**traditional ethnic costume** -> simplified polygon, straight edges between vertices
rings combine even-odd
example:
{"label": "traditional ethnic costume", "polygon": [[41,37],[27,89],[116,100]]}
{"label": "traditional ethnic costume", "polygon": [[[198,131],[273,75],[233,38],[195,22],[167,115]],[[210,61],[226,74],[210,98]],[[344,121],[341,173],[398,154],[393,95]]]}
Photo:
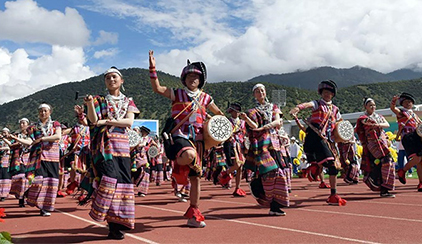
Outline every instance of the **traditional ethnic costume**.
{"label": "traditional ethnic costume", "polygon": [[[323,166],[327,168],[329,176],[335,176],[338,174],[338,170],[335,165],[336,156],[332,153],[336,150],[332,136],[336,125],[336,121],[341,120],[341,115],[338,107],[331,103],[333,101],[327,102],[322,99],[312,101],[313,106],[312,109],[312,113],[308,121],[310,125],[306,130],[306,139],[303,146],[308,162],[311,164],[308,168],[308,179],[311,181],[317,181],[321,172]],[[324,89],[331,91],[335,97],[337,90],[337,86],[334,81],[329,80],[327,81],[322,81],[318,86],[318,93],[321,95]],[[327,201],[328,204],[341,206],[346,204],[346,201],[336,194],[336,188],[332,188],[331,193]],[[302,105],[298,105],[299,108]]]}
{"label": "traditional ethnic costume", "polygon": [[[12,176],[12,183],[11,187],[10,194],[14,195],[19,201],[19,206],[24,208],[24,194],[28,187],[29,187],[28,183],[28,179],[26,177],[26,167],[28,163],[29,159],[29,147],[17,142],[14,142],[11,148],[11,155],[9,172]],[[23,133],[20,133],[16,136],[21,139],[27,139],[27,135]]]}
{"label": "traditional ethnic costume", "polygon": [[[174,89],[172,95],[173,99],[172,108],[172,116],[174,117],[182,111],[187,106],[191,107],[184,111],[181,115],[177,117],[175,123],[178,124],[187,116],[194,110],[190,116],[173,135],[173,140],[175,145],[174,152],[176,156],[176,163],[173,172],[173,177],[175,180],[176,185],[187,185],[188,181],[187,177],[194,176],[199,177],[201,173],[202,159],[204,152],[203,129],[203,124],[206,118],[206,112],[203,110],[208,107],[213,101],[211,96],[201,91],[196,92],[192,92],[187,89]],[[194,148],[197,153],[196,159],[191,167],[195,167],[199,169],[199,171],[191,169],[189,166],[182,166],[177,164],[177,159],[185,150]],[[189,219],[194,219],[198,222],[203,222],[205,218],[201,213],[198,207],[190,205],[184,216]],[[192,99],[194,101],[191,105]]]}
{"label": "traditional ethnic costume", "polygon": [[291,189],[292,189],[291,185],[292,175],[292,163],[289,150],[290,141],[286,132],[285,132],[283,127],[281,127],[278,131],[280,145],[280,149],[281,155],[286,166],[283,170],[285,171],[285,174],[287,178],[287,184],[289,193],[291,193]]}
{"label": "traditional ethnic costume", "polygon": [[164,180],[163,159],[163,157],[164,149],[162,145],[163,144],[158,144],[159,148],[158,149],[159,152],[157,156],[153,158],[150,158],[151,163],[152,167],[152,173],[151,182],[155,182],[157,186],[160,186],[161,184]]}
{"label": "traditional ethnic costume", "polygon": [[378,124],[385,121],[384,117],[374,112],[372,115],[366,113],[358,118],[355,130],[363,147],[363,151],[361,167],[365,175],[363,181],[373,191],[380,191],[380,197],[395,197],[387,191],[394,189],[395,171],[393,162],[388,147],[388,142],[384,130],[377,126],[366,125],[363,123],[374,123]]}
{"label": "traditional ethnic costume", "polygon": [[[135,187],[137,188],[138,196],[145,197],[148,193],[150,181],[150,164],[148,160],[147,151],[152,142],[152,138],[147,135],[142,137],[140,143],[133,149],[132,153],[134,154],[134,158],[136,165],[137,170],[134,172],[132,172],[132,177],[134,181]],[[146,131],[149,135],[150,130],[144,126],[139,129]]]}
{"label": "traditional ethnic costume", "polygon": [[224,147],[222,145],[218,145],[214,147],[213,147],[210,152],[210,158],[212,161],[211,165],[213,165],[213,169],[215,169],[213,172],[213,180],[214,184],[220,183],[222,187],[227,189],[231,187],[231,181],[230,181],[232,177],[227,175],[226,170],[228,166],[226,160],[226,156],[224,151]]}
{"label": "traditional ethnic costume", "polygon": [[[262,206],[270,208],[269,215],[274,215],[281,216],[286,214],[280,208],[289,207],[289,196],[287,182],[287,177],[284,170],[287,166],[282,157],[280,150],[280,144],[277,131],[273,128],[257,132],[252,130],[249,126],[247,126],[250,142],[250,148],[246,158],[245,167],[255,171],[255,178],[251,183],[251,190],[258,203]],[[259,104],[258,102],[256,107],[248,111],[248,117],[257,124],[258,128],[270,123],[276,118],[275,116],[281,112],[277,106],[271,103],[266,102],[265,104]]]}
{"label": "traditional ethnic costume", "polygon": [[[174,185],[187,185],[189,181],[188,177],[200,177],[202,172],[202,160],[204,153],[204,146],[203,125],[207,116],[206,109],[213,101],[212,97],[201,90],[206,82],[207,75],[205,65],[201,62],[189,63],[182,71],[181,80],[185,88],[183,89],[173,89],[171,92],[171,98],[172,104],[171,115],[174,120],[174,125],[181,125],[172,135],[173,144],[170,150],[166,150],[166,154],[169,159],[175,159],[176,162],[173,171],[172,176],[174,180]],[[194,227],[205,227],[204,217],[201,213],[198,207],[191,204],[184,216],[188,219],[188,225]],[[179,165],[177,161],[181,154],[190,148],[196,151],[196,157],[190,165]],[[192,91],[187,88],[185,83],[186,77],[190,73],[194,73],[199,75],[200,82],[197,91]]]}
{"label": "traditional ethnic costume", "polygon": [[[42,141],[40,143],[33,145],[30,150],[29,163],[27,169],[28,172],[34,171],[34,175],[35,177],[28,191],[28,197],[27,202],[29,206],[34,206],[40,209],[41,216],[49,216],[51,211],[54,211],[54,206],[58,191],[59,177],[59,164],[60,160],[59,145],[57,141],[53,142]],[[61,126],[58,121],[54,121],[49,118],[44,125],[41,121],[28,127],[27,132],[28,135],[33,141],[43,137],[54,135]]]}
{"label": "traditional ethnic costume", "polygon": [[356,184],[358,183],[359,171],[359,167],[356,154],[357,154],[356,143],[353,141],[349,142],[339,142],[337,145],[339,150],[340,156],[340,161],[342,165],[342,168],[345,169],[344,176],[344,181],[349,184]]}
{"label": "traditional ethnic costume", "polygon": [[[95,183],[99,180],[98,184],[94,193],[94,197],[91,210],[89,214],[93,219],[100,222],[106,220],[110,228],[110,232],[123,230],[134,229],[135,219],[135,212],[133,184],[131,180],[131,168],[130,149],[128,135],[126,128],[104,125],[106,126],[97,126],[88,121],[90,125],[91,151],[96,175]],[[95,111],[99,120],[110,119],[124,119],[127,113],[139,113],[138,109],[131,98],[126,97],[123,93],[116,97],[111,95],[103,96],[95,96],[94,101]]]}
{"label": "traditional ethnic costume", "polygon": [[[233,127],[233,134],[231,138],[224,143],[224,149],[226,157],[226,164],[230,167],[236,164],[241,164],[238,169],[236,174],[242,174],[242,167],[245,161],[244,150],[245,150],[244,141],[245,136],[246,132],[246,125],[245,121],[239,118],[240,117],[234,118],[230,117],[229,120]],[[236,187],[233,193],[233,196],[240,197],[246,196],[246,192],[242,189]],[[229,108],[236,109],[239,113],[241,110],[241,106],[237,103],[232,103]],[[229,182],[232,176],[227,174],[221,178]],[[220,182],[223,184],[226,182]]]}
{"label": "traditional ethnic costume", "polygon": [[10,160],[9,147],[2,139],[0,142],[0,147],[8,148],[0,151],[0,161],[1,165],[0,172],[0,200],[3,201],[8,197],[11,187],[11,176],[9,172],[8,173],[10,163],[9,158]]}
{"label": "traditional ethnic costume", "polygon": [[[407,156],[408,162],[412,158],[417,155],[418,156],[422,155],[422,142],[421,137],[417,134],[416,129],[418,125],[422,123],[421,119],[414,113],[412,109],[400,108],[400,113],[397,117],[397,122],[399,126],[399,135],[401,139],[399,149],[401,145],[405,150],[399,150],[398,161],[398,174],[400,182],[406,184],[405,176],[405,172],[403,171],[404,163],[404,156]],[[415,99],[411,94],[407,93],[401,93],[399,100],[399,104],[402,105],[404,100],[408,99],[412,101],[413,105],[415,103]],[[418,187],[418,191],[422,192],[422,182],[419,182]],[[418,179],[421,181],[422,179]]]}

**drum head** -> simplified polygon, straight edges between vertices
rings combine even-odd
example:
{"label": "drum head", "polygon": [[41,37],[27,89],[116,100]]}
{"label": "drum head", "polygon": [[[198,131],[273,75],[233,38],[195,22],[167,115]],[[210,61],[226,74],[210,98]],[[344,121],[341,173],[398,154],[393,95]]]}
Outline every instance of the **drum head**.
{"label": "drum head", "polygon": [[141,137],[136,131],[132,130],[128,130],[129,145],[130,147],[134,147],[137,146],[140,142],[141,141]]}
{"label": "drum head", "polygon": [[353,139],[354,133],[354,129],[352,124],[348,121],[342,121],[337,124],[337,128],[338,134],[344,141],[349,141]]}
{"label": "drum head", "polygon": [[208,123],[208,125],[207,129],[210,136],[215,140],[221,142],[223,142],[227,140],[231,137],[232,133],[232,127],[231,122],[224,116],[220,115],[216,115],[212,117]]}
{"label": "drum head", "polygon": [[155,146],[151,146],[148,151],[147,153],[150,158],[154,158],[154,157],[158,156],[159,152],[157,147]]}

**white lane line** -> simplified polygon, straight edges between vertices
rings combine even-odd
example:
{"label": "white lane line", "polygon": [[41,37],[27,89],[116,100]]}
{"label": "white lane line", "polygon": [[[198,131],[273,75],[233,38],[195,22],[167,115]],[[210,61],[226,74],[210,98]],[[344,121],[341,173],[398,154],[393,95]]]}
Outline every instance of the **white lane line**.
{"label": "white lane line", "polygon": [[[235,220],[226,219],[210,215],[206,215],[207,218],[221,220],[242,224],[256,226],[260,227],[273,229],[299,233],[312,235],[330,238],[360,243],[366,243],[377,244],[379,243],[362,240],[343,237],[320,233],[301,230],[294,229],[290,228],[286,228],[275,226],[261,224],[250,222]],[[176,213],[180,214],[184,214],[184,212],[180,211],[162,208],[150,206],[142,205],[135,205],[138,207],[148,208],[158,210]]]}
{"label": "white lane line", "polygon": [[302,211],[314,212],[332,214],[346,215],[355,216],[372,218],[376,218],[392,220],[404,221],[411,222],[415,222],[422,223],[422,220],[416,219],[399,218],[393,217],[383,216],[375,215],[371,215],[355,213],[348,213],[342,212],[330,211],[311,209],[293,209],[293,208],[289,210],[293,210]]}
{"label": "white lane line", "polygon": [[[391,205],[404,206],[421,207],[422,207],[422,205],[418,204],[399,203],[393,202],[386,202],[372,201],[354,200],[350,200],[349,203],[356,203],[373,204],[380,204]],[[293,198],[292,196],[290,200],[299,199],[311,199],[307,197],[303,197],[295,196]],[[347,196],[343,199],[347,200]],[[324,201],[324,199],[321,199],[321,201]],[[312,199],[316,199],[318,198],[314,198]]]}
{"label": "white lane line", "polygon": [[[372,215],[363,214],[355,213],[350,213],[331,211],[321,210],[311,209],[307,209],[299,208],[301,209],[293,208],[286,208],[287,211],[304,211],[315,212],[331,214],[336,214],[347,215],[363,217],[376,218],[404,221],[413,222],[417,222],[422,223],[422,220],[417,219],[399,218],[386,216]],[[238,203],[229,201],[225,201],[215,200],[210,199],[208,200],[202,200],[205,201],[211,201],[225,203],[229,203],[233,204],[242,205],[259,206],[258,204],[244,203]],[[364,203],[366,202],[361,201]]]}
{"label": "white lane line", "polygon": [[[78,216],[73,215],[69,213],[64,212],[56,209],[55,211],[76,219],[92,224],[100,227],[107,228],[109,228],[105,225],[99,224],[99,223],[82,218]],[[151,244],[159,244],[156,242],[152,241],[148,239],[143,238],[129,233],[127,233],[124,235],[140,241]]]}

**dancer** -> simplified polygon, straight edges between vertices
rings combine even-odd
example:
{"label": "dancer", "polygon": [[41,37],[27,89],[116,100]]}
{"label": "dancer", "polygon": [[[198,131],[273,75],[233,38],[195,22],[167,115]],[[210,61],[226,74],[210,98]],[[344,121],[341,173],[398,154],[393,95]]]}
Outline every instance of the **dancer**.
{"label": "dancer", "polygon": [[0,201],[4,201],[8,196],[11,188],[11,176],[9,172],[8,171],[10,163],[9,158],[10,160],[10,149],[11,143],[7,138],[9,137],[10,131],[10,130],[6,127],[2,129],[0,144]]}
{"label": "dancer", "polygon": [[262,84],[256,84],[252,89],[256,102],[256,107],[249,110],[247,116],[241,114],[240,117],[246,121],[250,142],[250,146],[246,160],[245,167],[255,171],[255,178],[251,183],[251,190],[254,197],[257,198],[257,202],[262,206],[270,208],[269,215],[276,216],[283,216],[287,214],[281,208],[289,206],[289,198],[287,177],[284,170],[287,166],[282,157],[280,150],[280,143],[277,128],[280,128],[281,123],[279,114],[281,112],[278,107],[267,100],[265,86]]}
{"label": "dancer", "polygon": [[25,174],[27,165],[29,160],[29,148],[18,141],[20,139],[27,139],[27,129],[29,125],[29,121],[26,117],[19,120],[20,132],[15,135],[11,133],[10,137],[14,142],[11,147],[11,155],[9,172],[12,176],[12,184],[10,192],[12,194],[19,200],[19,207],[25,207],[24,194],[28,187],[28,181]]}
{"label": "dancer", "polygon": [[141,139],[138,145],[135,147],[136,155],[135,159],[136,163],[137,171],[132,173],[132,176],[134,180],[135,185],[138,190],[138,196],[144,197],[148,194],[150,181],[151,166],[147,154],[147,150],[154,142],[152,138],[148,136],[150,132],[150,129],[144,126],[140,126],[139,130],[141,134]]}
{"label": "dancer", "polygon": [[139,111],[131,98],[126,97],[122,92],[124,80],[120,71],[116,67],[112,67],[104,73],[105,84],[108,91],[108,96],[87,96],[84,100],[87,106],[87,117],[90,130],[91,146],[95,176],[95,182],[98,186],[95,191],[95,195],[89,215],[95,220],[100,222],[107,220],[109,227],[108,239],[124,239],[124,230],[134,229],[135,219],[135,213],[133,184],[131,180],[131,167],[130,150],[127,129],[132,126],[135,116]]}
{"label": "dancer", "polygon": [[[71,158],[70,167],[71,168],[70,173],[69,183],[66,188],[66,193],[70,195],[74,192],[75,188],[79,186],[79,182],[76,179],[77,173],[81,174],[85,174],[86,170],[86,163],[90,156],[90,150],[89,146],[90,142],[89,127],[85,125],[78,121],[73,127],[70,133],[70,136],[72,141],[69,150],[69,157]],[[75,107],[75,111],[78,117],[79,111],[77,107]]]}
{"label": "dancer", "polygon": [[331,137],[336,124],[335,123],[341,119],[341,115],[337,106],[332,103],[332,100],[335,96],[337,92],[337,86],[334,81],[331,80],[323,81],[318,85],[318,92],[322,99],[300,104],[293,108],[290,112],[295,118],[301,110],[312,108],[312,113],[306,131],[306,139],[304,145],[304,149],[308,161],[311,165],[308,169],[309,180],[317,180],[322,170],[322,166],[326,167],[328,171],[330,186],[330,195],[326,202],[331,205],[337,205],[341,206],[346,204],[346,200],[342,199],[337,193],[337,178],[338,170],[335,164],[336,157],[335,154],[336,150],[335,145]]}
{"label": "dancer", "polygon": [[28,137],[25,139],[17,139],[17,141],[25,145],[31,145],[29,160],[27,171],[30,172],[34,172],[35,177],[28,191],[28,197],[27,201],[28,205],[39,208],[41,216],[51,216],[50,212],[54,210],[55,201],[57,196],[59,180],[59,164],[60,160],[59,145],[58,143],[61,137],[61,126],[59,122],[51,119],[52,108],[49,104],[43,103],[38,106],[38,122],[28,127]]}
{"label": "dancer", "polygon": [[[396,114],[399,127],[398,135],[399,144],[398,167],[398,173],[399,180],[402,184],[406,184],[406,180],[405,176],[407,171],[416,165],[419,182],[417,190],[422,193],[422,158],[419,154],[422,147],[421,139],[416,130],[417,126],[422,123],[422,122],[416,112],[412,110],[415,100],[411,94],[407,93],[403,93],[399,96],[394,96],[390,105],[390,109]],[[404,156],[408,158],[408,162],[404,167]],[[403,108],[397,108],[396,106],[397,100]],[[399,150],[402,146],[405,150]]]}
{"label": "dancer", "polygon": [[285,131],[283,127],[283,121],[282,116],[283,118],[283,113],[280,113],[280,127],[277,131],[280,143],[280,150],[282,158],[286,166],[283,170],[284,170],[286,175],[288,188],[288,192],[291,193],[292,189],[291,183],[292,179],[292,161],[291,160],[289,147],[290,143],[290,139],[288,135]]}
{"label": "dancer", "polygon": [[363,153],[362,157],[361,168],[364,172],[365,176],[363,180],[372,191],[380,191],[380,197],[390,197],[394,198],[395,196],[388,191],[390,190],[394,190],[395,170],[393,161],[388,148],[388,141],[385,134],[384,129],[390,126],[383,116],[376,113],[376,106],[375,101],[371,98],[365,98],[364,102],[365,114],[359,117],[357,121],[355,130],[363,147]]}
{"label": "dancer", "polygon": [[[190,206],[184,216],[188,218],[187,226],[200,228],[205,227],[204,217],[199,210],[200,188],[200,183],[199,179],[202,169],[202,158],[204,151],[203,125],[207,116],[205,109],[209,109],[213,113],[219,115],[224,115],[213,101],[212,97],[201,90],[205,86],[207,74],[205,66],[202,62],[190,63],[182,70],[181,81],[184,86],[184,89],[171,89],[161,85],[157,77],[156,66],[156,62],[152,51],[149,52],[150,75],[151,84],[154,92],[168,98],[172,101],[172,116],[175,120],[177,128],[172,135],[173,145],[173,155],[171,156],[166,153],[168,158],[172,159],[172,156],[177,156],[175,167],[173,171],[173,175],[183,175],[187,173],[186,166],[191,168],[188,174],[191,185],[190,194]],[[187,183],[186,177],[180,177],[178,184],[182,184]]]}
{"label": "dancer", "polygon": [[[229,182],[232,177],[231,174],[236,170],[235,187],[233,196],[238,197],[246,197],[246,192],[242,189],[240,187],[242,172],[243,165],[245,161],[244,150],[244,139],[246,132],[246,125],[244,120],[239,117],[239,115],[242,111],[241,104],[237,102],[229,104],[227,111],[231,116],[229,119],[232,124],[233,128],[233,134],[231,138],[224,143],[224,151],[226,155],[226,162],[229,167],[221,179],[220,184],[225,185]],[[241,116],[245,116],[244,112]]]}

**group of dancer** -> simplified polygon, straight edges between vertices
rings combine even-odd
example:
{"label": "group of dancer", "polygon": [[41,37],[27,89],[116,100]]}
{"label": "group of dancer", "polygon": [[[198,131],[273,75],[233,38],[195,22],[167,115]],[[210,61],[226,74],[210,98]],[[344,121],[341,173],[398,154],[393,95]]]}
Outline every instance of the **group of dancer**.
{"label": "group of dancer", "polygon": [[[135,188],[138,187],[138,196],[146,197],[151,179],[156,180],[158,186],[164,177],[172,180],[175,195],[183,202],[189,197],[189,206],[185,214],[188,227],[205,228],[205,219],[200,210],[201,176],[210,179],[226,188],[235,176],[234,197],[245,197],[246,193],[240,186],[242,173],[249,182],[252,194],[260,205],[269,208],[269,216],[286,216],[283,209],[289,206],[289,194],[291,190],[292,164],[288,146],[289,138],[283,129],[283,114],[278,106],[268,101],[264,84],[256,84],[250,93],[256,102],[256,106],[243,113],[241,103],[234,102],[226,109],[234,132],[229,140],[208,149],[204,137],[204,125],[208,115],[207,110],[216,115],[225,115],[203,89],[207,80],[207,72],[205,64],[201,62],[190,63],[182,69],[181,78],[182,88],[169,88],[162,85],[158,79],[153,51],[149,51],[149,70],[151,86],[154,92],[171,100],[171,122],[162,135],[162,143],[149,137],[150,130],[145,127],[134,128],[142,137],[136,146],[130,146],[128,132],[139,112],[132,98],[124,96],[124,77],[117,68],[112,67],[104,73],[104,82],[109,94],[105,96],[86,95],[83,106],[76,105],[74,109],[78,124],[69,129],[51,118],[52,106],[43,102],[38,108],[38,121],[33,123],[24,117],[19,121],[20,131],[12,134],[7,128],[3,129],[0,142],[1,169],[0,174],[0,196],[2,201],[10,194],[15,195],[21,207],[27,205],[39,208],[41,216],[51,216],[57,196],[66,181],[63,177],[66,169],[70,169],[70,178],[67,182],[66,193],[71,194],[77,186],[85,192],[78,200],[81,205],[91,203],[90,215],[95,221],[108,221],[110,239],[123,239],[125,230],[135,229]],[[321,173],[324,167],[329,175],[330,193],[326,202],[331,205],[345,206],[346,202],[337,192],[337,176],[341,167],[340,160],[346,168],[345,181],[351,184],[358,183],[359,170],[352,142],[337,143],[332,139],[337,122],[342,120],[339,108],[331,102],[338,92],[334,81],[326,80],[317,85],[321,99],[299,104],[290,111],[301,129],[306,132],[304,148],[309,165],[307,171],[310,181],[322,179]],[[372,191],[379,191],[381,197],[395,197],[390,191],[394,189],[395,170],[384,129],[390,126],[384,117],[375,112],[376,105],[374,99],[366,98],[363,103],[364,113],[357,121],[355,132],[363,147],[361,169],[364,175],[363,180]],[[421,175],[422,142],[416,128],[422,122],[412,108],[415,101],[412,95],[403,93],[392,99],[391,109],[397,116],[401,140],[409,162],[397,172],[400,182],[406,183],[405,172],[416,164]],[[311,109],[311,116],[305,121],[307,128],[298,118],[298,113],[305,109]],[[159,153],[157,157],[147,156],[147,150],[152,146],[158,147]],[[397,99],[403,108],[396,108]]]}

